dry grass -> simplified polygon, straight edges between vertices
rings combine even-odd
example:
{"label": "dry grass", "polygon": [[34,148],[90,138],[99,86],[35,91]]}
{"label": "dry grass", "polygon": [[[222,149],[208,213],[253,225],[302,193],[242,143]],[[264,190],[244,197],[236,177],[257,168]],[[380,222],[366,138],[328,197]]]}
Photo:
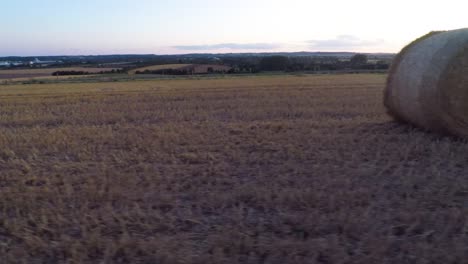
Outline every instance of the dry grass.
{"label": "dry grass", "polygon": [[381,100],[385,75],[330,75],[326,76],[237,78],[222,80],[148,81],[120,83],[1,86],[0,93],[0,253],[3,263],[462,263],[467,260],[468,230],[468,213],[467,142],[430,134],[393,122],[385,113]]}
{"label": "dry grass", "polygon": [[111,71],[119,68],[102,68],[80,67],[64,67],[62,68],[42,68],[22,69],[0,70],[0,79],[12,79],[25,78],[44,77],[49,76],[50,78],[53,72],[60,71],[83,71],[91,73],[98,73],[102,71]]}

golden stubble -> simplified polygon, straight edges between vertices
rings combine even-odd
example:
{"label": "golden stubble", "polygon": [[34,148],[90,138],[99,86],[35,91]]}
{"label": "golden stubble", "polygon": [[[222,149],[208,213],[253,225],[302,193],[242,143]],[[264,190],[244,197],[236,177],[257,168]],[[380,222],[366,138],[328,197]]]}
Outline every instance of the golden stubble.
{"label": "golden stubble", "polygon": [[[0,86],[0,255],[5,263],[353,263],[399,262],[438,259],[453,261],[463,258],[467,227],[465,199],[468,195],[468,180],[462,176],[466,171],[466,142],[436,136],[393,122],[381,104],[385,75],[323,75],[232,78],[213,80],[144,81],[105,83]],[[425,256],[416,260],[410,256]]]}

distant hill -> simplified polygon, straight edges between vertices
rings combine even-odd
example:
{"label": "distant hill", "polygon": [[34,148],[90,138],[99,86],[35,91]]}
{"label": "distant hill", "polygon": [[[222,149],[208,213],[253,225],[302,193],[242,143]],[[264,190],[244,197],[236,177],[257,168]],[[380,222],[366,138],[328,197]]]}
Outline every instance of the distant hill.
{"label": "distant hill", "polygon": [[[62,61],[69,64],[78,63],[96,64],[115,63],[138,63],[154,61],[165,61],[171,62],[175,60],[206,59],[214,59],[228,57],[261,57],[277,55],[292,57],[301,57],[305,56],[316,57],[328,57],[349,58],[358,53],[354,52],[304,52],[276,52],[254,53],[223,53],[219,54],[215,53],[197,53],[191,54],[169,55],[143,54],[121,54],[111,55],[67,56],[30,56],[22,57],[18,56],[0,57],[0,61],[18,61],[22,62],[31,61],[37,58],[42,61]],[[392,58],[396,55],[392,53],[363,53],[371,57],[388,58]]]}
{"label": "distant hill", "polygon": [[[358,65],[350,63],[352,57],[359,53],[351,52],[281,52],[249,53],[225,53],[221,54],[209,53],[201,53],[174,55],[136,54],[77,56],[49,56],[27,57],[0,57],[0,69],[13,69],[50,68],[55,65],[36,65],[27,62],[34,61],[60,61],[60,67],[70,67],[121,68],[122,72],[137,73],[168,74],[196,74],[229,72],[230,73],[253,73],[278,69],[290,72],[309,71],[331,71],[355,69],[360,70],[387,70],[395,55],[390,53],[365,53],[367,61]],[[285,64],[278,68],[265,66],[267,61],[272,57],[280,58]],[[161,70],[168,65],[172,66]]]}

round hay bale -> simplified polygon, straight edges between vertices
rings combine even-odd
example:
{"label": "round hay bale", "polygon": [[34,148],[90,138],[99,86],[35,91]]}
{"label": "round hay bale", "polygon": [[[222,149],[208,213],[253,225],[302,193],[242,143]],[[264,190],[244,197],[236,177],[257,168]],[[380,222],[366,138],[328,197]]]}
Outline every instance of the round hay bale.
{"label": "round hay bale", "polygon": [[388,110],[389,114],[399,120],[407,122],[426,129],[442,133],[447,133],[468,138],[468,28],[456,30],[439,32],[432,32],[416,40],[404,48],[396,57],[391,66],[384,95],[384,104]]}

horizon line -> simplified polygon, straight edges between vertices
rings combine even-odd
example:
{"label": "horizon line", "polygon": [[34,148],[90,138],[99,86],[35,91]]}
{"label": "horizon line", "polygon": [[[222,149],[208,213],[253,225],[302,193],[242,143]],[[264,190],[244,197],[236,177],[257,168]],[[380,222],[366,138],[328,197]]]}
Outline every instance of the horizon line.
{"label": "horizon line", "polygon": [[52,54],[46,55],[0,55],[0,58],[5,58],[18,57],[22,58],[35,57],[75,57],[108,56],[177,56],[200,55],[218,55],[241,54],[277,54],[284,53],[288,54],[301,53],[341,53],[364,54],[396,54],[399,52],[368,52],[346,51],[273,51],[271,52],[264,51],[260,52],[219,52],[185,53],[168,53],[164,54],[142,53],[126,53],[92,54],[82,54],[70,55],[62,54],[56,55]]}

